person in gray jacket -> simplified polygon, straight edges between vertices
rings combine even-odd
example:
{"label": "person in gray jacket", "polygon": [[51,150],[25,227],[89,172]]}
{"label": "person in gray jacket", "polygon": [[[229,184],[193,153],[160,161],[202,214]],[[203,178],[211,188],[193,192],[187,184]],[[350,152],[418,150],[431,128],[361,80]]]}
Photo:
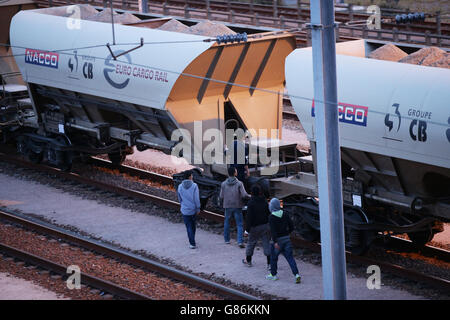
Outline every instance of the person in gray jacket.
{"label": "person in gray jacket", "polygon": [[186,179],[178,186],[177,193],[181,208],[181,211],[186,228],[191,250],[196,248],[195,236],[196,228],[196,216],[200,211],[200,204],[199,189],[197,184],[193,182],[193,172],[190,170],[186,172]]}
{"label": "person in gray jacket", "polygon": [[229,177],[221,184],[220,196],[219,196],[225,210],[224,235],[225,243],[230,244],[230,222],[231,216],[234,216],[237,228],[237,240],[239,247],[244,248],[245,246],[243,242],[243,218],[242,209],[244,206],[244,199],[248,199],[250,197],[245,190],[243,183],[236,178],[237,172],[236,167],[227,168]]}

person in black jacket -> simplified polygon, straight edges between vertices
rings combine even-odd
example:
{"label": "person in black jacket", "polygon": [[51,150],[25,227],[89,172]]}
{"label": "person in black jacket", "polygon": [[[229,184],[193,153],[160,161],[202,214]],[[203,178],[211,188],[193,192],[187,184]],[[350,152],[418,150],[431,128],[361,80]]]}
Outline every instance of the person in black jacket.
{"label": "person in black jacket", "polygon": [[273,243],[271,247],[271,255],[270,259],[271,265],[271,273],[265,277],[270,280],[278,280],[277,273],[277,263],[279,254],[282,253],[286,259],[295,277],[296,283],[301,283],[301,278],[296,263],[293,257],[292,246],[289,235],[293,230],[293,224],[288,215],[281,210],[280,202],[277,198],[273,198],[270,202],[269,207],[271,214],[269,217],[269,222]]}
{"label": "person in black jacket", "polygon": [[268,218],[270,213],[267,200],[262,193],[261,187],[258,185],[254,185],[251,190],[252,196],[247,204],[246,225],[246,230],[249,234],[249,238],[246,250],[246,258],[241,261],[250,267],[252,264],[252,256],[254,252],[254,249],[259,239],[263,240],[262,241],[264,253],[267,258],[267,265],[270,269],[270,255],[271,251],[270,246],[270,229],[268,223]]}

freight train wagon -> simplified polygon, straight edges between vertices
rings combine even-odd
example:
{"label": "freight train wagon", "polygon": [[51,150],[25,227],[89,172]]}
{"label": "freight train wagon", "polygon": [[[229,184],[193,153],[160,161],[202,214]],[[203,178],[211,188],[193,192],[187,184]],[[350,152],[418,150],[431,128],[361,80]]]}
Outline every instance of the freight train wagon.
{"label": "freight train wagon", "polygon": [[[71,9],[67,7],[22,11],[13,17],[10,33],[12,51],[26,87],[23,96],[5,91],[0,114],[2,135],[5,141],[15,139],[19,150],[33,161],[45,161],[67,170],[75,159],[97,154],[108,154],[113,161],[119,163],[134,145],[139,150],[154,148],[173,154],[177,147],[187,143],[190,152],[175,152],[202,168],[193,177],[201,189],[202,204],[216,204],[221,181],[225,178],[227,163],[219,161],[205,163],[201,151],[208,148],[213,131],[226,137],[226,129],[244,129],[252,134],[250,158],[256,154],[248,184],[260,183],[268,195],[283,199],[284,208],[291,213],[299,233],[306,239],[319,240],[319,224],[314,126],[314,103],[311,48],[295,50],[295,39],[291,34],[278,30],[259,30],[241,26],[229,26],[233,31],[249,33],[222,37],[163,31],[157,28],[174,20],[170,18],[135,15],[143,20],[114,25],[114,34],[110,24],[92,20],[92,9],[81,6],[81,24],[70,19]],[[449,149],[448,109],[443,105],[449,98],[449,70],[366,59],[375,44],[362,40],[337,45],[338,82],[346,241],[348,249],[358,254],[366,251],[377,232],[408,233],[413,241],[423,245],[442,229],[442,222],[450,220]],[[281,143],[282,98],[286,86],[292,104],[310,141],[310,154],[299,154],[294,145]],[[262,163],[259,155],[276,155],[275,163]],[[184,25],[182,29],[195,27],[196,20],[176,20]],[[173,176],[176,184],[183,178],[183,173]],[[277,132],[269,140],[263,132]],[[223,157],[222,150],[215,150]]]}

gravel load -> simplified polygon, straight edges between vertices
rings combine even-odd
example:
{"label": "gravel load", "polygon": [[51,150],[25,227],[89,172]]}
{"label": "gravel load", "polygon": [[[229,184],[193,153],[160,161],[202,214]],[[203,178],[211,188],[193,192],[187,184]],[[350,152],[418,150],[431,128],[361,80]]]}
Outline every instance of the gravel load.
{"label": "gravel load", "polygon": [[443,50],[437,47],[426,47],[419,50],[409,55],[408,54],[391,43],[382,46],[372,52],[368,56],[368,58],[382,60],[392,61],[396,62],[427,66],[443,68],[450,68],[450,54]]}
{"label": "gravel load", "polygon": [[396,62],[403,58],[407,57],[409,55],[408,54],[391,43],[387,43],[389,44],[384,45],[373,51],[369,54],[368,58],[381,60],[394,61]]}
{"label": "gravel load", "polygon": [[[114,21],[114,23],[119,24],[124,24],[135,23],[141,21],[140,19],[133,15],[129,13],[118,14],[118,13],[114,11],[113,15]],[[111,9],[109,8],[105,8],[104,10],[100,12],[86,18],[87,20],[110,23],[111,21]]]}
{"label": "gravel load", "polygon": [[447,68],[450,69],[450,53],[445,53],[443,57],[440,59],[430,64],[431,67]]}
{"label": "gravel load", "polygon": [[171,19],[156,29],[167,31],[170,31],[184,33],[190,33],[190,28],[184,24],[175,19]]}
{"label": "gravel load", "polygon": [[425,47],[399,60],[399,62],[419,65],[428,66],[442,59],[445,55],[445,51],[436,47]]}
{"label": "gravel load", "polygon": [[227,34],[235,34],[237,33],[230,29],[226,26],[220,23],[217,23],[207,20],[196,24],[196,25],[190,27],[189,29],[192,34],[215,37],[215,36]]}

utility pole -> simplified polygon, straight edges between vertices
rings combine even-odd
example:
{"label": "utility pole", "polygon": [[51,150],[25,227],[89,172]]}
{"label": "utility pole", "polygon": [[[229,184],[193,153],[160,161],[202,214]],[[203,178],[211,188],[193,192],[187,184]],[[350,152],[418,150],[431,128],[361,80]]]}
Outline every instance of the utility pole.
{"label": "utility pole", "polygon": [[315,117],[316,152],[319,200],[321,245],[324,299],[347,299],[346,286],[346,269],[345,246],[342,189],[341,164],[338,119],[336,69],[334,3],[330,0],[310,0],[313,61]]}
{"label": "utility pole", "polygon": [[144,13],[148,13],[148,0],[138,0],[139,12]]}

